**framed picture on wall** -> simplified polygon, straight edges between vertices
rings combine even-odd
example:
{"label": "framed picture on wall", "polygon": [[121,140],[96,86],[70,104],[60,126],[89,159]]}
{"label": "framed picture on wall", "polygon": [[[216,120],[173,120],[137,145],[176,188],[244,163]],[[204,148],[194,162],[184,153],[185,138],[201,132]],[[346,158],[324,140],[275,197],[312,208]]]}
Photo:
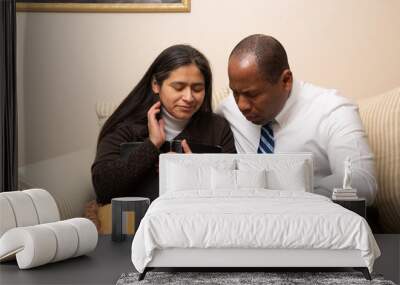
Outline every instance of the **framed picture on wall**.
{"label": "framed picture on wall", "polygon": [[16,0],[16,7],[18,12],[128,12],[148,13],[169,12],[190,12],[190,0]]}

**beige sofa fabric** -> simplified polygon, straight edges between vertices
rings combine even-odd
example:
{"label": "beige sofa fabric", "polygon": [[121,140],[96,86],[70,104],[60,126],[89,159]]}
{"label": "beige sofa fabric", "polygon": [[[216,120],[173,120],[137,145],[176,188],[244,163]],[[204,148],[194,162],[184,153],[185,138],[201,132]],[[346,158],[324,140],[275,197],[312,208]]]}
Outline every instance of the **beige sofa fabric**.
{"label": "beige sofa fabric", "polygon": [[223,100],[224,99],[229,95],[230,91],[229,87],[225,87],[227,88],[223,88],[213,93],[212,100],[212,108],[214,112],[216,111],[219,105]]}
{"label": "beige sofa fabric", "polygon": [[96,111],[96,114],[98,119],[98,123],[101,129],[105,122],[108,118],[114,111],[119,105],[121,103],[115,102],[111,102],[99,101],[101,102],[97,102],[95,107]]}
{"label": "beige sofa fabric", "polygon": [[379,191],[376,200],[374,204],[377,208],[379,213],[379,222],[385,233],[400,233],[400,87],[384,94],[369,98],[359,101],[360,114],[365,127],[369,142],[375,155]]}

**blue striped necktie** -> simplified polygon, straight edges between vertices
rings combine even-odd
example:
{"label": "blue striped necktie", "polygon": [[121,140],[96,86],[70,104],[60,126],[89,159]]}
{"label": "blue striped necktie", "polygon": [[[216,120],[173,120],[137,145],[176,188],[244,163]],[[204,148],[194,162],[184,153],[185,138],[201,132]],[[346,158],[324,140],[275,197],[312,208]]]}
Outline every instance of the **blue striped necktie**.
{"label": "blue striped necktie", "polygon": [[262,125],[261,132],[259,146],[257,152],[258,153],[273,153],[274,151],[274,145],[275,145],[274,141],[274,137],[272,127],[272,122],[270,122],[263,126]]}

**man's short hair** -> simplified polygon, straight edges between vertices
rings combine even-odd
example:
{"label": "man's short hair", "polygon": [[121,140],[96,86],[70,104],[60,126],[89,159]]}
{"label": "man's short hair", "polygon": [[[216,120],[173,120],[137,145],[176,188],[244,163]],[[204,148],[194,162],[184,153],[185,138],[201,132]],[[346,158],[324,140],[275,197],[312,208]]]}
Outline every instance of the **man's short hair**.
{"label": "man's short hair", "polygon": [[270,36],[259,34],[254,34],[256,35],[251,35],[245,38],[238,43],[230,54],[230,58],[234,56],[242,56],[246,55],[251,54],[255,55],[256,59],[257,67],[262,73],[265,77],[266,80],[273,84],[277,83],[282,73],[286,69],[290,69],[288,61],[286,52],[284,48],[280,42],[274,38]]}

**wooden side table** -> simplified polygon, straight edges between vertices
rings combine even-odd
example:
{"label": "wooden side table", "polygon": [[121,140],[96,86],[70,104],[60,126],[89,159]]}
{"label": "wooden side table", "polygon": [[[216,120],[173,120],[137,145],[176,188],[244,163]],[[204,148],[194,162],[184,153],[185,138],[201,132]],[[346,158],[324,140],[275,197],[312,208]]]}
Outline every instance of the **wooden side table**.
{"label": "wooden side table", "polygon": [[362,198],[357,198],[359,199],[351,200],[332,200],[333,202],[338,204],[347,209],[352,211],[356,213],[362,217],[366,219],[366,200]]}

